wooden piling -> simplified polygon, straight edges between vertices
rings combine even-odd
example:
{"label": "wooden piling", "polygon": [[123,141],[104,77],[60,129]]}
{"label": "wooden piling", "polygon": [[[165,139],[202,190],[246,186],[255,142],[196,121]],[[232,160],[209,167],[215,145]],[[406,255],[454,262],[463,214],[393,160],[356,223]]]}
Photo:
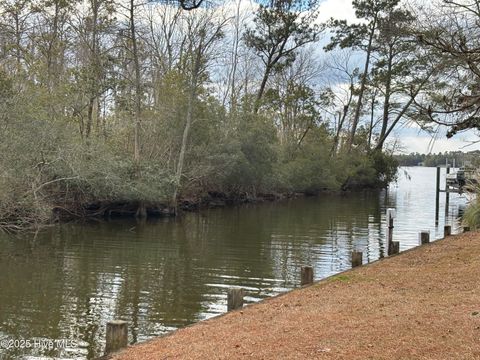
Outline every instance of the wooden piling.
{"label": "wooden piling", "polygon": [[[446,217],[448,217],[449,209],[449,186],[447,181],[446,180],[445,191],[446,196],[445,199],[445,213]],[[450,168],[448,164],[447,163],[446,170],[446,171],[447,176],[450,172]]]}
{"label": "wooden piling", "polygon": [[388,255],[394,255],[399,253],[400,246],[400,242],[398,241],[394,241],[390,242],[390,245],[388,249]]}
{"label": "wooden piling", "polygon": [[363,254],[362,252],[354,251],[352,253],[352,268],[360,266],[363,264]]}
{"label": "wooden piling", "polygon": [[394,220],[395,214],[395,209],[391,208],[390,208],[388,209],[387,210],[387,222],[388,226],[387,233],[387,243],[386,241],[387,254],[390,255],[394,254],[399,252],[393,252],[395,251],[395,247],[393,239]]}
{"label": "wooden piling", "polygon": [[313,283],[313,267],[309,266],[302,266],[301,269],[301,286],[311,284]]}
{"label": "wooden piling", "polygon": [[106,339],[105,354],[109,354],[113,352],[117,351],[128,346],[128,324],[126,321],[118,320],[108,321],[106,328]]}
{"label": "wooden piling", "polygon": [[436,170],[436,189],[435,216],[435,220],[436,224],[438,224],[439,216],[439,203],[440,185],[440,167],[437,167]]}
{"label": "wooden piling", "polygon": [[244,299],[244,290],[240,288],[229,288],[227,294],[227,311],[231,311],[243,307]]}
{"label": "wooden piling", "polygon": [[430,242],[430,232],[428,231],[421,231],[419,235],[419,240],[420,245],[426,244]]}
{"label": "wooden piling", "polygon": [[470,227],[468,226],[464,226],[463,229],[464,234],[465,232],[469,232],[470,231]]}
{"label": "wooden piling", "polygon": [[445,238],[446,236],[450,236],[451,234],[451,226],[449,225],[445,225],[444,228],[444,234]]}
{"label": "wooden piling", "polygon": [[392,242],[393,240],[393,231],[394,227],[393,222],[393,217],[390,211],[388,211],[392,209],[389,209],[387,212],[388,230],[387,238],[387,242],[388,244]]}

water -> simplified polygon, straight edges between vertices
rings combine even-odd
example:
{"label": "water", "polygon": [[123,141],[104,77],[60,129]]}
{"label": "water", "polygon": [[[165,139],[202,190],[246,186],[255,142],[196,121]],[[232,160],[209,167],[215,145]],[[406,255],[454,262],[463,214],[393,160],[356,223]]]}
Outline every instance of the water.
{"label": "water", "polygon": [[[253,303],[299,286],[299,267],[306,264],[314,266],[315,278],[320,279],[351,268],[351,250],[364,250],[364,261],[374,261],[383,255],[386,231],[385,214],[387,207],[396,208],[394,239],[401,241],[401,251],[418,245],[418,231],[431,230],[431,238],[442,238],[445,221],[453,226],[453,232],[459,231],[459,219],[467,201],[464,195],[451,194],[448,214],[444,212],[445,194],[441,195],[439,224],[435,225],[435,168],[402,168],[399,173],[399,180],[386,191],[342,195],[331,195],[223,209],[210,210],[188,214],[181,219],[168,219],[141,224],[128,220],[56,226],[35,236],[14,237],[0,236],[0,339],[18,341],[13,345],[27,345],[27,339],[31,342],[27,349],[7,348],[3,342],[0,348],[0,358],[44,359],[49,358],[82,359],[95,357],[103,354],[106,322],[112,319],[126,319],[129,323],[130,342],[134,343],[222,313],[226,311],[226,289],[231,286],[243,286],[247,291],[247,303]],[[64,343],[50,343],[55,340],[69,340]]]}

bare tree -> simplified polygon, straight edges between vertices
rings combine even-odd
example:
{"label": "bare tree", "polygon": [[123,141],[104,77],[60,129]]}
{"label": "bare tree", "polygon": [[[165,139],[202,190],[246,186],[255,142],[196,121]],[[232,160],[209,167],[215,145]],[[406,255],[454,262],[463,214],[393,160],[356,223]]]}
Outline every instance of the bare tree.
{"label": "bare tree", "polygon": [[200,14],[190,13],[187,19],[187,52],[185,56],[185,64],[188,71],[188,98],[185,123],[182,138],[180,150],[176,167],[172,200],[172,204],[176,210],[178,192],[181,185],[183,170],[189,135],[193,119],[194,110],[200,79],[206,70],[208,64],[209,56],[216,41],[220,39],[223,35],[222,31],[227,21],[221,14],[212,12]]}

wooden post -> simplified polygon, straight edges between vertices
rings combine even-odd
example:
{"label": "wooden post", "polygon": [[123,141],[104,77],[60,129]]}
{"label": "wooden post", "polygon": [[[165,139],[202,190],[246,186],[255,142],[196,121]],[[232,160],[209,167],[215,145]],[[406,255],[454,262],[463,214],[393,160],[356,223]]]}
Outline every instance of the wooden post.
{"label": "wooden post", "polygon": [[463,228],[463,232],[469,232],[470,231],[470,227],[468,226],[464,226]]}
{"label": "wooden post", "polygon": [[435,205],[436,203],[435,212],[435,223],[438,224],[439,216],[439,202],[440,184],[440,167],[437,167],[436,170],[436,200]]}
{"label": "wooden post", "polygon": [[352,254],[352,268],[360,266],[363,264],[363,253],[361,252],[353,251]]}
{"label": "wooden post", "polygon": [[244,290],[240,288],[229,288],[227,294],[227,311],[231,311],[243,307],[244,299]]}
{"label": "wooden post", "polygon": [[419,235],[419,240],[420,245],[426,244],[430,242],[430,232],[428,231],[421,231]]}
{"label": "wooden post", "polygon": [[446,236],[450,236],[451,234],[451,226],[449,225],[445,225],[444,228],[444,234],[445,238]]}
{"label": "wooden post", "polygon": [[[445,205],[445,213],[446,217],[448,217],[449,209],[449,187],[447,182],[446,180],[445,191],[446,196]],[[450,168],[448,164],[447,163],[446,171],[447,176],[450,172]]]}
{"label": "wooden post", "polygon": [[107,323],[106,332],[106,339],[105,354],[109,354],[113,352],[117,351],[127,346],[128,342],[128,324],[126,321],[118,320],[114,320]]}
{"label": "wooden post", "polygon": [[393,244],[393,228],[394,230],[393,220],[395,216],[395,209],[391,208],[390,208],[388,209],[387,210],[387,222],[388,226],[387,235],[387,241],[386,246],[387,250],[387,254],[390,255],[394,254],[399,252],[395,252],[395,246],[398,246]]}
{"label": "wooden post", "polygon": [[400,242],[396,241],[392,241],[390,244],[389,251],[389,255],[391,255],[398,254],[399,252],[400,246]]}
{"label": "wooden post", "polygon": [[301,286],[311,284],[313,283],[313,267],[309,266],[302,266],[301,269]]}

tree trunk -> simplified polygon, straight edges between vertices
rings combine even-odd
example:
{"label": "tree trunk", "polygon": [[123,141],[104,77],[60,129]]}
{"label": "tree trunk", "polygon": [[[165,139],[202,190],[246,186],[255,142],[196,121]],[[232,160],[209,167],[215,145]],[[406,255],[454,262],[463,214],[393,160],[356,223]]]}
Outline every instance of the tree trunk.
{"label": "tree trunk", "polygon": [[371,147],[371,142],[373,130],[374,116],[375,108],[375,104],[376,96],[377,92],[375,91],[372,96],[371,108],[370,119],[370,123],[368,141],[367,146],[369,150]]}
{"label": "tree trunk", "polygon": [[383,147],[385,141],[388,137],[393,129],[394,129],[396,125],[407,111],[410,106],[414,101],[415,98],[427,82],[430,77],[433,73],[433,71],[431,71],[417,88],[414,93],[411,94],[411,97],[408,102],[407,102],[391,124],[386,131],[383,137],[380,137],[378,142],[375,148],[377,150],[381,150]]}
{"label": "tree trunk", "polygon": [[87,112],[87,122],[85,132],[85,137],[87,140],[90,136],[94,121],[95,111],[95,102],[98,95],[97,87],[98,75],[97,47],[98,40],[97,37],[98,6],[97,0],[92,0],[91,6],[92,8],[92,28],[91,41],[90,64],[90,71],[93,72],[89,75],[90,79],[90,94]]}
{"label": "tree trunk", "polygon": [[375,32],[376,28],[377,16],[374,17],[369,37],[369,41],[368,41],[366,58],[365,63],[358,99],[353,121],[350,135],[348,140],[347,147],[348,151],[350,151],[352,147],[353,143],[360,117],[360,113],[362,105],[362,101],[364,93],[366,86],[367,77],[369,69],[371,53],[372,53],[372,45]]}
{"label": "tree trunk", "polygon": [[194,61],[193,71],[191,80],[187,105],[187,110],[185,126],[183,131],[181,147],[178,160],[174,184],[172,199],[172,203],[175,213],[177,212],[177,202],[178,192],[181,185],[181,178],[183,173],[183,169],[189,134],[191,126],[193,114],[197,93],[197,86],[200,69],[200,65],[202,53],[202,41],[200,41]]}
{"label": "tree trunk", "polygon": [[259,91],[258,91],[254,106],[254,113],[257,114],[259,110],[261,101],[262,98],[266,87],[266,84],[268,80],[270,74],[271,68],[269,65],[267,65],[260,86]]}
{"label": "tree trunk", "polygon": [[344,107],[342,115],[339,121],[338,127],[336,133],[334,137],[333,143],[330,155],[332,157],[336,154],[341,130],[342,130],[344,122],[347,116],[349,108],[351,104],[353,97],[353,83],[351,83],[350,90],[351,88],[350,93],[347,104]]}
{"label": "tree trunk", "polygon": [[[130,27],[132,46],[132,53],[133,57],[135,78],[134,79],[135,84],[134,109],[134,158],[135,170],[137,179],[141,179],[140,162],[140,129],[141,97],[141,82],[140,67],[136,34],[135,20],[134,15],[134,0],[130,0]],[[145,203],[143,201],[139,201],[139,205],[136,216],[142,218],[146,217]]]}
{"label": "tree trunk", "polygon": [[[382,122],[382,126],[380,134],[380,139],[384,138],[387,130],[389,119],[390,101],[391,93],[392,65],[393,57],[392,50],[392,46],[390,46],[389,53],[387,68],[387,76],[385,84],[385,91],[383,111]],[[382,145],[383,147],[383,142]]]}
{"label": "tree trunk", "polygon": [[134,131],[134,160],[136,168],[137,176],[140,177],[140,142],[139,138],[140,126],[141,98],[141,89],[140,68],[136,35],[136,31],[134,15],[134,0],[130,0],[130,26],[132,45],[132,52],[134,65],[135,79],[134,115],[134,122],[135,126]]}

